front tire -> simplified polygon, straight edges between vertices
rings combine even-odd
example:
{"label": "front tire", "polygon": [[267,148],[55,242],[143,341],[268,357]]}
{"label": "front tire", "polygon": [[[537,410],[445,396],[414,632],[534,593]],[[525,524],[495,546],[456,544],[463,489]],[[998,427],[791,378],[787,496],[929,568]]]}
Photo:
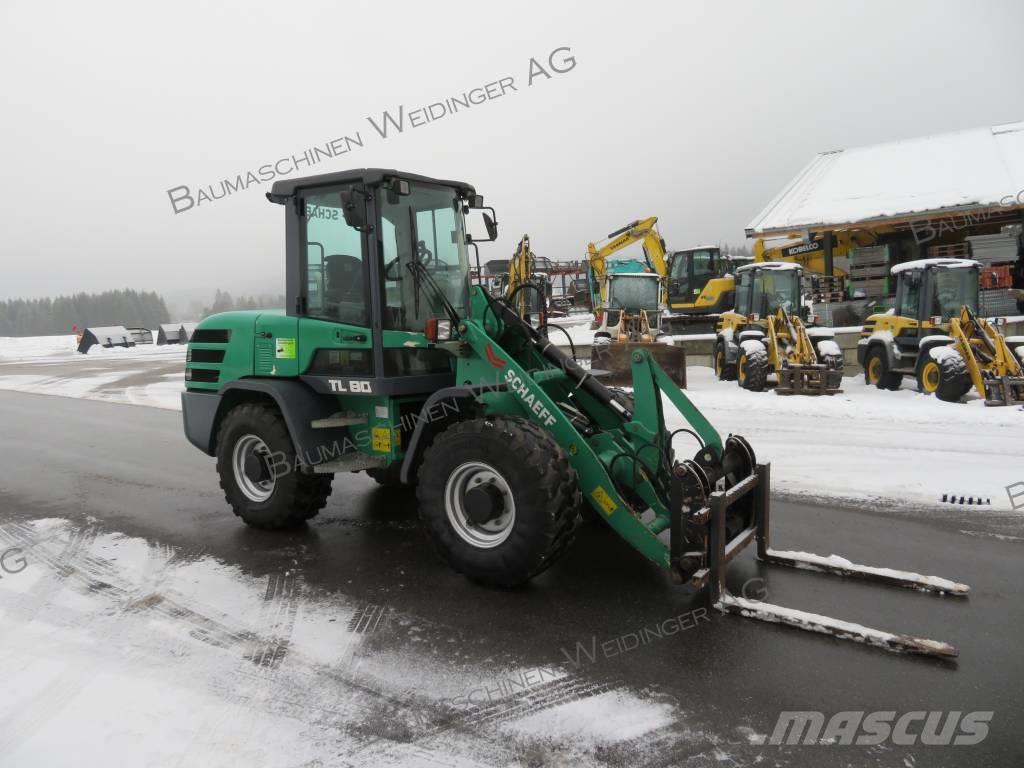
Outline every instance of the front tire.
{"label": "front tire", "polygon": [[959,402],[964,395],[971,389],[972,383],[967,371],[966,362],[958,352],[952,351],[942,358],[938,363],[940,374],[940,378],[936,393],[937,398],[946,402]]}
{"label": "front tire", "polygon": [[769,364],[767,350],[762,348],[752,348],[749,352],[745,349],[741,349],[737,366],[737,378],[740,386],[747,390],[760,392],[766,390]]}
{"label": "front tire", "polygon": [[232,509],[246,524],[259,529],[276,530],[294,527],[315,516],[324,506],[331,491],[332,474],[317,475],[303,471],[283,417],[277,408],[258,403],[246,403],[234,407],[223,419],[218,430],[216,454],[220,484]]}
{"label": "front tire", "polygon": [[421,519],[431,542],[453,569],[478,582],[503,587],[519,586],[549,567],[568,548],[579,526],[581,498],[575,473],[565,452],[546,431],[521,418],[497,417],[460,422],[441,433],[427,450],[420,470],[417,491]]}

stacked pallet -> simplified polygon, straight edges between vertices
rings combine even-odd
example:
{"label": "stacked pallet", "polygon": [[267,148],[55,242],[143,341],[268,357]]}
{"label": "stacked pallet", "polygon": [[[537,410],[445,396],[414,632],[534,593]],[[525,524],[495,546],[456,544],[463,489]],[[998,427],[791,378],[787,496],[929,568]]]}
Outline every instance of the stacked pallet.
{"label": "stacked pallet", "polygon": [[970,254],[970,247],[966,241],[961,243],[929,246],[927,253],[929,258],[969,258]]}
{"label": "stacked pallet", "polygon": [[884,296],[888,294],[889,274],[890,265],[888,249],[886,245],[857,248],[851,251],[848,285],[850,298],[871,298]]}
{"label": "stacked pallet", "polygon": [[844,276],[809,274],[805,273],[803,290],[805,295],[815,303],[827,303],[843,301],[845,297],[845,280]]}

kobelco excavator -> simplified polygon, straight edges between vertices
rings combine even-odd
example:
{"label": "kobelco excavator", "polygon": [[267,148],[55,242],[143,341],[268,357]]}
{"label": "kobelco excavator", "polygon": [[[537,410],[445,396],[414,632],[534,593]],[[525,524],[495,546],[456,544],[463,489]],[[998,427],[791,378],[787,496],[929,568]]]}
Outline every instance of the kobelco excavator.
{"label": "kobelco excavator", "polygon": [[189,343],[182,400],[185,436],[215,461],[227,503],[246,524],[267,530],[301,526],[325,507],[334,473],[372,471],[379,482],[414,485],[420,519],[430,542],[453,568],[478,582],[507,588],[521,584],[553,565],[572,543],[585,504],[627,542],[677,581],[705,591],[719,610],[860,641],[891,650],[949,657],[958,652],[946,643],[886,632],[733,596],[726,587],[726,566],[751,543],[765,562],[858,577],[908,588],[963,595],[968,587],[942,579],[854,565],[845,560],[771,549],[769,542],[770,472],[740,435],[721,435],[642,347],[630,352],[632,393],[614,390],[524,322],[512,305],[471,284],[466,217],[482,211],[488,241],[497,238],[497,225],[473,185],[393,170],[358,169],[275,182],[268,196],[284,216],[287,307],[280,311],[238,311],[212,315],[201,322]]}

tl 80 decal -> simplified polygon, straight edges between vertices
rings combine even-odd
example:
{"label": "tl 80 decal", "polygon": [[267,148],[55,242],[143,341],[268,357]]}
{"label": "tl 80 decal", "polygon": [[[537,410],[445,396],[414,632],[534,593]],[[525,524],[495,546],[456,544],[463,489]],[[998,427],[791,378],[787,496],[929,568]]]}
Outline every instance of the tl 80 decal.
{"label": "tl 80 decal", "polygon": [[328,382],[332,393],[372,394],[372,387],[370,381],[360,380],[349,380],[329,379]]}

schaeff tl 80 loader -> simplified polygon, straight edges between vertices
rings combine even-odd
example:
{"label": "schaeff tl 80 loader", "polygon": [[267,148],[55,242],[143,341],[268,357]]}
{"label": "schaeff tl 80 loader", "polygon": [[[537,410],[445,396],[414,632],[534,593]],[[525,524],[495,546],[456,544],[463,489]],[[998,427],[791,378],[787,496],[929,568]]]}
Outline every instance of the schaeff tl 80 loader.
{"label": "schaeff tl 80 loader", "polygon": [[[840,559],[774,551],[769,546],[769,467],[757,463],[751,446],[740,436],[722,437],[642,348],[631,352],[633,394],[613,390],[523,321],[512,307],[471,283],[466,215],[484,205],[472,185],[389,170],[363,169],[276,182],[267,197],[284,208],[287,310],[231,312],[210,316],[198,326],[188,350],[183,411],[187,439],[216,459],[221,485],[236,514],[253,527],[276,529],[300,524],[316,515],[327,501],[334,472],[367,471],[380,482],[414,485],[425,534],[451,566],[476,581],[504,587],[523,583],[550,566],[571,544],[585,503],[633,547],[681,582],[706,590],[719,609],[866,642],[893,650],[953,657],[958,651],[945,643],[894,634],[732,596],[725,587],[726,564],[751,542],[765,561],[958,595],[968,588],[945,580],[854,565]],[[670,430],[664,413],[671,406],[689,426]],[[482,218],[491,241],[497,236],[492,210]],[[692,457],[680,456],[681,443],[697,443]]]}

